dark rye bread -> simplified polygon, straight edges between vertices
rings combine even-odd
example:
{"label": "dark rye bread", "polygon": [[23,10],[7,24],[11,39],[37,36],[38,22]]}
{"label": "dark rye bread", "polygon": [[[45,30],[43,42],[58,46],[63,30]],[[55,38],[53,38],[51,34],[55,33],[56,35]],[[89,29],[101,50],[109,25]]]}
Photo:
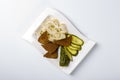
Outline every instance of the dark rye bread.
{"label": "dark rye bread", "polygon": [[47,53],[51,53],[55,52],[55,51],[59,46],[58,45],[51,42],[47,43],[41,46],[47,51],[49,52]]}
{"label": "dark rye bread", "polygon": [[38,42],[43,43],[41,44],[45,44],[49,42],[48,38],[48,34],[46,30],[43,34],[40,34],[42,35],[38,38]]}
{"label": "dark rye bread", "polygon": [[53,58],[54,59],[58,58],[58,49],[56,49],[55,52],[51,53],[47,52],[44,56],[44,57],[49,58]]}
{"label": "dark rye bread", "polygon": [[54,41],[54,43],[59,45],[62,46],[69,46],[70,45],[72,40],[72,36],[66,38],[65,39],[59,40]]}

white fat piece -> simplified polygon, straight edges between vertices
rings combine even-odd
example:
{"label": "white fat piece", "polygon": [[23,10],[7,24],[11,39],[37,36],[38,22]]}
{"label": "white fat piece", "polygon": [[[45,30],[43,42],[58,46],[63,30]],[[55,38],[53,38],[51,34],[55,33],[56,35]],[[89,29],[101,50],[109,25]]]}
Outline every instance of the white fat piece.
{"label": "white fat piece", "polygon": [[40,31],[40,35],[46,31],[48,32],[49,36],[48,35],[49,38],[48,39],[53,42],[55,40],[60,40],[66,38],[65,32],[66,33],[67,33],[67,29],[65,24],[60,24],[59,20],[53,17],[48,17],[41,25]]}

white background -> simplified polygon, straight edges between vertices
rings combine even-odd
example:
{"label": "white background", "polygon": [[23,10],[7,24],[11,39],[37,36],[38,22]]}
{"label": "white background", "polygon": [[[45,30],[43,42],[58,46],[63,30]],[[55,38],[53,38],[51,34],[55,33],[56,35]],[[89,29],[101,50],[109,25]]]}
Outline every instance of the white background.
{"label": "white background", "polygon": [[[0,80],[120,80],[120,0],[0,0]],[[23,40],[22,41],[21,37],[43,10],[48,7],[56,8],[65,14],[78,28],[78,29],[88,37],[96,41],[98,43],[97,44],[93,49],[71,75],[68,75],[64,73],[52,65],[43,58],[38,50]]]}

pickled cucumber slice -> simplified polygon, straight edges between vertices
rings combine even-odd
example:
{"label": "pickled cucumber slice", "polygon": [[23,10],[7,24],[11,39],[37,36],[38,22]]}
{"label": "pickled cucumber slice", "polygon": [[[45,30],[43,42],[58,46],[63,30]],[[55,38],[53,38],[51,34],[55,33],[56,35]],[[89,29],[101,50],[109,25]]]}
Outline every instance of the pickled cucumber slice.
{"label": "pickled cucumber slice", "polygon": [[61,47],[60,55],[60,59],[59,64],[61,66],[68,66],[70,62],[70,60],[68,56],[67,56],[63,47]]}
{"label": "pickled cucumber slice", "polygon": [[64,47],[65,52],[67,56],[68,56],[71,61],[73,61],[73,58],[71,54],[67,49],[67,47]]}
{"label": "pickled cucumber slice", "polygon": [[70,53],[71,55],[76,56],[78,54],[78,50],[74,50],[69,48],[68,46],[67,49]]}
{"label": "pickled cucumber slice", "polygon": [[81,47],[84,43],[84,41],[78,37],[72,34],[71,34],[67,34],[68,38],[70,35],[72,36],[72,43],[77,45],[81,45]]}
{"label": "pickled cucumber slice", "polygon": [[81,50],[82,49],[81,45],[78,45],[71,43],[70,47],[71,45],[71,47],[76,49],[77,50]]}

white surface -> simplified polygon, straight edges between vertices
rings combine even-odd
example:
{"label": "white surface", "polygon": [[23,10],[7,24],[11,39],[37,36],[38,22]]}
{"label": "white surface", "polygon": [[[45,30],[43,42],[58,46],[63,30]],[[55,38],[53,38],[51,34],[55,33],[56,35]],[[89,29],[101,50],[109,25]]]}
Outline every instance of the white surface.
{"label": "white surface", "polygon": [[[0,80],[59,80],[80,80],[78,79],[85,80],[101,80],[105,79],[110,80],[120,80],[120,36],[119,38],[120,30],[120,1],[118,0],[65,0],[0,0],[0,54]],[[58,9],[66,14],[69,18],[78,28],[81,31],[87,36],[97,41],[97,45],[95,47],[90,53],[83,61],[74,72],[70,75],[62,74],[64,73],[51,65],[47,65],[50,64],[42,58],[42,57],[36,49],[20,38],[23,34],[29,27],[37,17],[46,7],[53,7]],[[47,76],[49,75],[50,77]]]}
{"label": "white surface", "polygon": [[42,47],[38,41],[39,40],[35,37],[39,36],[39,34],[38,35],[36,34],[35,36],[35,33],[39,33],[39,31],[42,24],[47,18],[47,17],[52,16],[58,19],[60,23],[61,21],[66,25],[68,33],[73,34],[77,36],[83,40],[84,41],[84,45],[82,46],[82,50],[78,52],[78,55],[74,57],[73,55],[73,60],[74,61],[70,62],[69,66],[65,67],[61,67],[59,64],[59,59],[61,57],[57,57],[59,58],[53,60],[54,59],[49,59],[43,58],[47,60],[51,63],[51,64],[56,66],[56,67],[60,69],[67,74],[71,74],[75,69],[78,65],[85,57],[90,51],[94,46],[95,44],[95,42],[89,39],[85,36],[79,31],[76,28],[67,18],[68,17],[66,17],[58,11],[54,9],[50,8],[46,8],[38,17],[34,22],[25,33],[22,37],[23,39],[27,41],[38,49],[42,55],[42,57],[45,52],[46,54],[46,51]]}

